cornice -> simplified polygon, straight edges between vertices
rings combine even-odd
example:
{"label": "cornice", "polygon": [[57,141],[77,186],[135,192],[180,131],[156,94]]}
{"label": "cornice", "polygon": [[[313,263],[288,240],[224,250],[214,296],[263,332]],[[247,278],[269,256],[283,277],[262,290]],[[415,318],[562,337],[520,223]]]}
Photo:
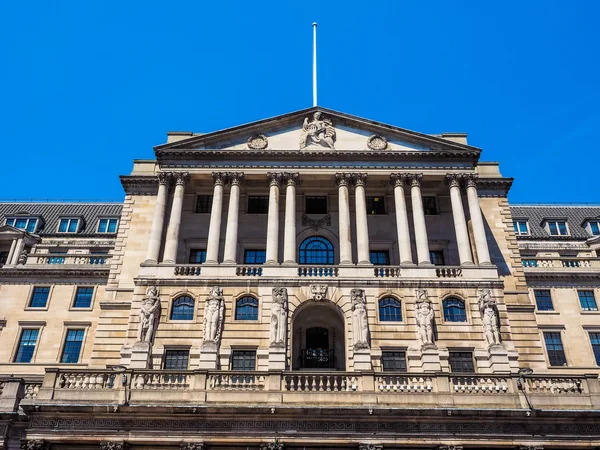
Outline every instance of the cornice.
{"label": "cornice", "polygon": [[7,267],[0,268],[0,280],[5,280],[2,282],[7,282],[6,278],[14,278],[33,277],[37,278],[42,277],[50,278],[51,277],[64,278],[72,276],[73,277],[81,277],[83,276],[101,278],[107,278],[110,271],[109,265],[106,267],[96,267],[92,268],[75,266],[69,267],[64,266],[60,268],[48,268],[45,266],[34,266],[18,266],[17,268]]}
{"label": "cornice", "polygon": [[100,309],[103,310],[127,310],[131,309],[131,303],[129,302],[118,302],[110,301],[108,302],[100,302]]}
{"label": "cornice", "polygon": [[152,176],[126,175],[121,175],[120,178],[122,186],[126,193],[130,195],[156,195],[158,190],[158,176]]}
{"label": "cornice", "polygon": [[477,184],[477,192],[480,197],[506,197],[512,185],[514,178],[479,178]]}
{"label": "cornice", "polygon": [[530,268],[533,270],[527,270],[527,267],[524,271],[526,279],[545,280],[559,280],[563,281],[578,280],[590,280],[595,281],[600,284],[600,270],[596,269],[595,271],[576,271],[572,268],[567,271],[561,272],[538,272],[539,268]]}

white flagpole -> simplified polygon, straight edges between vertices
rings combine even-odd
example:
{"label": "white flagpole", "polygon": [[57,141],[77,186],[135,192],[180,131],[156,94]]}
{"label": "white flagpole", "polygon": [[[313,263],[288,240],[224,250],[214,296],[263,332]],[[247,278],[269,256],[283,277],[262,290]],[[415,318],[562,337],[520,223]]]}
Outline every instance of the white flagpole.
{"label": "white flagpole", "polygon": [[317,56],[316,41],[316,37],[317,23],[313,21],[312,27],[313,25],[313,106],[317,106]]}

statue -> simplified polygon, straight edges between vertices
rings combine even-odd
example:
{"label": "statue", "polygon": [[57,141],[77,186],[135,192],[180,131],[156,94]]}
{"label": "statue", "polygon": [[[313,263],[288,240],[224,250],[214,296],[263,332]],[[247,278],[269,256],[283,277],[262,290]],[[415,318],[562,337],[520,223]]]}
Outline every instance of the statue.
{"label": "statue", "polygon": [[21,265],[25,265],[27,261],[28,255],[27,250],[23,249],[18,258],[18,260],[17,264]]}
{"label": "statue", "polygon": [[160,321],[161,309],[161,304],[158,289],[156,286],[150,286],[147,290],[146,295],[142,300],[140,311],[140,323],[138,333],[138,342],[144,342],[153,343],[156,330]]}
{"label": "statue", "polygon": [[221,330],[224,317],[224,305],[223,290],[218,287],[212,287],[206,301],[204,317],[204,342],[211,342],[217,344],[219,343],[221,335]]}
{"label": "statue", "polygon": [[434,309],[431,301],[428,297],[427,291],[422,289],[416,289],[415,313],[417,325],[417,336],[421,344],[421,348],[428,347],[435,347],[434,340],[433,331]]}
{"label": "statue", "polygon": [[288,301],[287,288],[272,288],[272,298],[273,298],[271,319],[270,340],[270,347],[280,347],[285,348],[285,342],[287,327]]}
{"label": "statue", "polygon": [[363,289],[351,289],[352,315],[352,325],[354,349],[356,350],[369,348],[368,337],[368,318],[366,306],[366,296]]}
{"label": "statue", "polygon": [[479,298],[478,303],[483,325],[483,333],[488,343],[488,346],[497,345],[501,345],[500,333],[499,316],[495,300],[492,298],[490,289],[483,289],[479,291]]}
{"label": "statue", "polygon": [[306,117],[303,124],[303,132],[300,138],[300,149],[304,148],[311,142],[333,149],[336,136],[336,132],[330,119],[326,118],[321,118],[322,114],[318,111],[313,114],[313,119],[310,123]]}

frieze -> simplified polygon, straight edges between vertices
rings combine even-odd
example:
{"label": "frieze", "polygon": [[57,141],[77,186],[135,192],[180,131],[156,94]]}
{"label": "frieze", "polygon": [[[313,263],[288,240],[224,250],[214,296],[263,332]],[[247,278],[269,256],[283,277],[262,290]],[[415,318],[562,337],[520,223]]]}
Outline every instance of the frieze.
{"label": "frieze", "polygon": [[324,226],[331,226],[331,216],[328,214],[320,219],[311,219],[308,215],[304,214],[302,216],[302,226],[308,226],[316,229],[320,228]]}

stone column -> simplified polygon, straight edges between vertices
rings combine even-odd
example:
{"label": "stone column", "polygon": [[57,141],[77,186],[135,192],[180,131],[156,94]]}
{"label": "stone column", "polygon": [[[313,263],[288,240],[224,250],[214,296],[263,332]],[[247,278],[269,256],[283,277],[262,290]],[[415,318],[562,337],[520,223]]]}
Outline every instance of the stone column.
{"label": "stone column", "polygon": [[367,177],[367,173],[359,173],[357,174],[353,174],[353,179],[355,186],[356,229],[357,239],[357,248],[358,264],[365,265],[371,264],[370,261],[370,255],[368,229],[366,204],[365,187]]}
{"label": "stone column", "polygon": [[471,219],[478,261],[479,264],[491,264],[491,261],[487,239],[479,202],[476,185],[478,180],[478,175],[474,174],[465,175],[466,183],[466,189],[468,202],[469,212]]}
{"label": "stone column", "polygon": [[14,252],[12,253],[12,257],[9,263],[9,264],[13,265],[17,265],[19,261],[19,258],[24,248],[25,244],[24,239],[22,238],[18,238],[16,242],[16,244],[14,248]]}
{"label": "stone column", "polygon": [[239,212],[240,182],[243,177],[243,173],[230,172],[232,173],[228,173],[228,178],[231,185],[228,212],[224,256],[224,263],[229,264],[236,264],[237,245],[238,235]]}
{"label": "stone column", "polygon": [[173,175],[176,184],[171,209],[167,231],[165,247],[163,259],[164,263],[172,264],[176,263],[181,218],[185,185],[189,183],[190,177],[188,172],[175,172]]}
{"label": "stone column", "polygon": [[460,181],[461,175],[455,174],[446,174],[446,182],[449,186],[453,217],[460,262],[461,265],[472,265],[473,261],[470,246],[469,238],[460,189]]}
{"label": "stone column", "polygon": [[213,201],[212,203],[207,246],[206,263],[217,264],[217,260],[219,251],[221,224],[223,200],[223,187],[227,180],[227,174],[222,172],[213,172],[212,174],[214,181]]}
{"label": "stone column", "polygon": [[279,186],[283,177],[283,173],[277,173],[269,172],[267,176],[270,186],[269,195],[268,218],[267,231],[266,256],[266,260],[265,264],[269,264],[273,265],[278,264],[278,247],[279,225]]}
{"label": "stone column", "polygon": [[351,180],[351,175],[347,173],[336,173],[336,179],[338,186],[339,210],[339,237],[340,259],[340,264],[352,264],[352,254],[350,222],[349,197],[348,185]]}
{"label": "stone column", "polygon": [[161,245],[164,225],[168,191],[172,178],[172,174],[167,172],[159,172],[158,177],[158,184],[159,182],[156,204],[152,222],[147,254],[145,263],[157,263]]}
{"label": "stone column", "polygon": [[423,174],[408,174],[407,179],[411,187],[411,199],[413,214],[413,221],[414,225],[418,264],[431,264],[429,252],[428,239],[425,221],[424,210],[422,200],[420,184]]}
{"label": "stone column", "polygon": [[412,254],[409,230],[409,224],[408,220],[404,189],[404,184],[407,178],[406,174],[393,173],[390,181],[394,189],[395,204],[398,242],[400,264],[413,264]]}
{"label": "stone column", "polygon": [[284,239],[284,264],[295,264],[296,262],[296,208],[296,185],[298,181],[299,173],[284,173],[284,179],[287,185],[286,190],[285,220]]}
{"label": "stone column", "polygon": [[6,263],[7,265],[11,265],[14,254],[17,244],[18,239],[13,239],[11,245],[8,256],[7,257]]}

